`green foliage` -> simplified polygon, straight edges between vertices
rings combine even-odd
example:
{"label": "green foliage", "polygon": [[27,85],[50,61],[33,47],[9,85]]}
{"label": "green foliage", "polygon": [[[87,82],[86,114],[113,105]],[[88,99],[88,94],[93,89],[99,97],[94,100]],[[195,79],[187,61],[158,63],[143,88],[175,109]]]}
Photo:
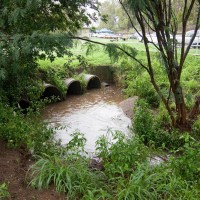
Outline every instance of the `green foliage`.
{"label": "green foliage", "polygon": [[[51,184],[55,185],[57,191],[66,193],[68,199],[90,199],[92,200],[105,198],[106,199],[153,199],[185,199],[183,200],[192,199],[197,200],[200,194],[199,189],[199,164],[198,160],[199,154],[199,143],[197,143],[187,135],[183,136],[186,143],[184,147],[178,150],[179,156],[173,157],[166,163],[162,163],[158,165],[151,166],[147,158],[149,149],[146,148],[137,136],[131,137],[125,137],[121,132],[110,133],[106,136],[100,137],[96,144],[96,151],[101,159],[104,167],[104,171],[92,170],[88,167],[88,159],[84,157],[84,151],[85,139],[83,135],[78,132],[72,135],[72,139],[62,150],[51,155],[42,154],[30,170],[30,185],[39,189],[48,188]],[[192,161],[195,157],[195,162]]]}
{"label": "green foliage", "polygon": [[79,157],[81,155],[79,154],[85,153],[84,146],[85,148],[86,138],[83,136],[85,135],[79,132],[75,132],[71,134],[72,139],[70,140],[66,146],[66,150],[71,152],[69,153],[72,154],[73,154]]}
{"label": "green foliage", "polygon": [[[21,0],[15,2],[9,1],[1,1],[0,12],[0,77],[1,83],[0,88],[7,97],[11,104],[17,102],[21,96],[27,95],[26,91],[26,87],[32,84],[33,81],[39,79],[36,75],[37,69],[37,59],[44,59],[48,58],[52,61],[57,57],[61,57],[65,54],[72,56],[68,48],[74,46],[71,37],[85,24],[89,25],[91,23],[91,19],[96,19],[96,14],[88,14],[84,11],[86,6],[96,10],[98,6],[96,2],[89,0],[79,0],[66,2],[64,1],[53,1],[49,0],[39,1],[28,1],[28,2]],[[54,80],[56,84],[62,86],[57,76]]]}
{"label": "green foliage", "polygon": [[195,56],[188,56],[182,73],[182,84],[185,90],[186,103],[188,108],[191,108],[193,105],[195,101],[195,97],[200,95],[200,84],[199,86],[200,78],[200,68],[199,59],[194,57]]}
{"label": "green foliage", "polygon": [[123,45],[122,43],[122,45],[113,43],[108,43],[106,44],[105,44],[104,48],[105,52],[107,52],[109,56],[110,57],[112,62],[116,62],[121,58],[131,58],[129,57],[134,58],[137,54],[136,49],[132,47],[127,45]]}
{"label": "green foliage", "polygon": [[189,182],[193,182],[193,184],[198,184],[196,185],[200,186],[200,180],[199,182],[200,174],[200,165],[199,161],[200,151],[200,144],[199,142],[194,140],[189,134],[185,134],[183,137],[184,140],[185,138],[185,144],[183,147],[179,148],[177,153],[181,152],[181,156],[177,157],[174,157],[171,162],[171,167],[174,172],[177,176],[181,176],[182,178],[183,179]]}
{"label": "green foliage", "polygon": [[148,141],[151,136],[153,131],[153,120],[152,113],[151,115],[149,108],[148,110],[148,105],[145,101],[141,100],[142,101],[139,101],[135,111],[134,122],[134,128],[135,132],[141,136],[144,136],[145,144],[147,139]]}
{"label": "green foliage", "polygon": [[54,132],[51,128],[47,128],[47,127],[45,123],[41,121],[40,115],[36,112],[32,112],[31,109],[29,112],[26,116],[17,111],[16,111],[12,108],[4,104],[0,103],[0,137],[7,141],[9,146],[14,147],[22,147],[29,151],[30,151],[35,154],[40,154],[43,152],[51,151],[50,150],[55,142],[53,140],[53,136]]}
{"label": "green foliage", "polygon": [[144,99],[153,107],[158,107],[160,102],[160,100],[155,90],[151,84],[149,80],[148,74],[135,62],[128,60],[124,60],[126,59],[122,60],[121,65],[119,68],[120,74],[124,87],[123,91],[126,96],[139,96],[139,97]]}
{"label": "green foliage", "polygon": [[126,178],[130,176],[130,175],[135,169],[138,163],[144,162],[146,160],[147,154],[146,150],[144,146],[139,140],[136,136],[128,138],[122,133],[117,131],[115,132],[108,132],[108,134],[109,135],[100,137],[97,141],[96,144],[97,155],[101,158],[103,159],[103,164],[105,168],[105,172],[110,178],[114,177],[119,176]]}
{"label": "green foliage", "polygon": [[88,167],[88,160],[79,154],[82,152],[86,140],[85,139],[82,134],[78,133],[74,133],[71,141],[67,144],[65,150],[63,147],[61,154],[55,154],[51,156],[46,154],[42,155],[34,165],[30,168],[31,178],[30,185],[33,187],[37,187],[38,189],[47,188],[53,183],[55,187],[58,192],[63,192],[67,193],[67,197],[70,199],[87,199],[88,197],[97,199],[101,197],[101,194],[105,196],[107,193],[104,189],[103,181],[107,179],[106,178],[103,173],[96,171],[91,171]]}
{"label": "green foliage", "polygon": [[153,167],[153,168],[148,165],[138,165],[137,169],[133,173],[130,178],[127,182],[121,181],[121,187],[118,195],[118,199],[153,199],[151,200],[158,199],[172,199],[170,200],[179,199],[192,199],[197,200],[198,198],[199,192],[198,188],[194,185],[188,182],[188,183],[184,180],[172,173],[168,165],[162,165]]}
{"label": "green foliage", "polygon": [[44,68],[40,69],[40,71],[43,81],[46,81],[44,82],[49,83],[55,86],[61,91],[63,96],[67,95],[66,94],[67,88],[65,83],[64,80],[66,77],[66,69],[63,68],[65,67],[53,66],[55,67],[50,66],[52,67]]}
{"label": "green foliage", "polygon": [[80,81],[82,88],[83,92],[86,92],[87,88],[87,83],[85,79],[84,78],[84,72],[78,75],[79,76],[74,76],[75,79],[79,81]]}
{"label": "green foliage", "polygon": [[143,140],[145,144],[152,145],[156,147],[160,147],[166,149],[178,148],[184,144],[184,140],[180,137],[181,135],[179,131],[175,129],[171,129],[170,124],[166,123],[169,122],[169,117],[167,112],[167,114],[162,112],[156,117],[150,110],[147,103],[143,100],[139,100],[137,105],[135,109],[134,120],[134,126],[135,133],[139,135]]}
{"label": "green foliage", "polygon": [[8,186],[4,183],[0,183],[0,199],[2,199],[2,200],[10,197],[10,195],[8,191]]}
{"label": "green foliage", "polygon": [[198,118],[194,123],[192,127],[192,131],[198,139],[200,136],[200,117],[198,117]]}

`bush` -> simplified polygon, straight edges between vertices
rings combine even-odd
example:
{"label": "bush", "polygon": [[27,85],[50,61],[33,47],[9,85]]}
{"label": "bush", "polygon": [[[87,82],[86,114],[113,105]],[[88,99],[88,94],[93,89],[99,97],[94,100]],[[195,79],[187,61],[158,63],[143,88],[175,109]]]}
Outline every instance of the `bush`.
{"label": "bush", "polygon": [[153,115],[150,111],[147,103],[143,100],[139,100],[137,105],[135,109],[134,122],[134,130],[137,135],[139,135],[139,137],[143,139],[144,143],[147,145],[152,145],[158,148],[159,147],[166,149],[178,148],[184,144],[184,140],[180,138],[181,134],[178,130],[174,129],[168,129],[171,127],[164,127],[163,124],[164,120],[165,120],[165,124],[169,120],[166,114],[162,113],[160,113],[157,117]]}
{"label": "bush", "polygon": [[137,163],[145,162],[147,159],[147,152],[145,147],[144,146],[136,136],[128,138],[122,133],[117,131],[115,132],[108,132],[108,136],[103,136],[98,139],[96,143],[96,148],[97,154],[103,161],[103,163],[105,170],[106,175],[111,178],[112,177],[121,176],[125,178],[129,177],[131,173],[135,170]]}
{"label": "bush", "polygon": [[42,121],[40,115],[36,112],[32,112],[30,109],[30,111],[26,116],[17,111],[10,107],[1,103],[0,104],[0,137],[7,141],[9,146],[14,147],[22,147],[29,151],[30,151],[35,154],[40,154],[44,152],[50,151],[52,145],[53,147],[54,145],[53,136],[54,132],[51,128],[47,128],[46,124]]}
{"label": "bush", "polygon": [[198,184],[196,185],[200,186],[200,164],[199,160],[200,156],[200,142],[195,141],[189,134],[186,134],[182,137],[184,138],[186,143],[185,144],[183,147],[179,148],[179,151],[176,152],[179,152],[181,155],[182,156],[174,157],[171,162],[171,167],[175,174],[188,182],[193,182],[193,184]]}
{"label": "bush", "polygon": [[200,116],[195,122],[192,127],[192,131],[194,135],[198,138],[200,138]]}

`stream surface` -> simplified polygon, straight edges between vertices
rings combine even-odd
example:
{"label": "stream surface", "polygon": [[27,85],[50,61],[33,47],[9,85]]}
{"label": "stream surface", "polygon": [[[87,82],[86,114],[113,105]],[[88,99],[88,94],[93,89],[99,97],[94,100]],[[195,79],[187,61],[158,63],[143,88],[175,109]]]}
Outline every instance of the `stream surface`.
{"label": "stream surface", "polygon": [[122,131],[123,133],[128,135],[129,131],[129,127],[131,127],[131,120],[124,114],[122,110],[119,106],[119,103],[124,100],[120,89],[114,86],[107,87],[103,87],[99,89],[88,90],[87,92],[82,95],[67,96],[66,100],[61,102],[49,105],[44,109],[43,116],[44,120],[54,127],[63,126],[67,128],[56,131],[55,139],[61,140],[61,144],[65,145],[65,144],[69,142],[71,138],[70,134],[78,131],[84,134],[87,140],[85,148],[86,152],[94,152],[95,148],[95,143],[99,136],[107,134],[108,130],[116,131],[117,130]]}

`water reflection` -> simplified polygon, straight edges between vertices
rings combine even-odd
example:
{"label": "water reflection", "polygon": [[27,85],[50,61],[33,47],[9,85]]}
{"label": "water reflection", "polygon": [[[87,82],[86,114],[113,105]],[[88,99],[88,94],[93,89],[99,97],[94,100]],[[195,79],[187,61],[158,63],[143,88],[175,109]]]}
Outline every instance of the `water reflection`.
{"label": "water reflection", "polygon": [[94,151],[95,146],[95,142],[99,136],[107,133],[108,129],[114,130],[119,130],[126,134],[128,132],[131,125],[131,120],[125,116],[122,110],[117,104],[123,100],[123,98],[119,89],[113,86],[100,89],[94,90],[89,91],[83,95],[77,96],[69,96],[65,101],[50,105],[46,108],[43,115],[45,120],[54,126],[66,126],[67,128],[63,130],[58,130],[56,134],[56,139],[61,139],[62,144],[66,144],[70,139],[70,134],[76,131],[79,131],[84,134],[87,140],[86,147],[86,151],[90,152]]}

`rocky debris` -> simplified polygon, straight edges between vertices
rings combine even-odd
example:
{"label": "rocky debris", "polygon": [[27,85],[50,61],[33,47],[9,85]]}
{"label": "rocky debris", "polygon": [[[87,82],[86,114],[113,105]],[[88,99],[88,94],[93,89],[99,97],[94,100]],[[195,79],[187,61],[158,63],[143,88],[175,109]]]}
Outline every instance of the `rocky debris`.
{"label": "rocky debris", "polygon": [[150,157],[148,160],[150,164],[150,166],[155,166],[160,164],[164,162],[168,162],[169,156],[170,155],[166,156],[168,155],[164,155],[160,156],[162,155],[158,155],[156,156]]}
{"label": "rocky debris", "polygon": [[102,171],[103,169],[104,171],[104,167],[103,164],[102,159],[96,156],[95,156],[93,157],[92,157],[90,161],[89,168]]}
{"label": "rocky debris", "polygon": [[138,97],[136,96],[132,97],[131,97],[119,103],[119,105],[122,109],[126,116],[132,119],[133,117],[133,111],[134,105],[138,99]]}

